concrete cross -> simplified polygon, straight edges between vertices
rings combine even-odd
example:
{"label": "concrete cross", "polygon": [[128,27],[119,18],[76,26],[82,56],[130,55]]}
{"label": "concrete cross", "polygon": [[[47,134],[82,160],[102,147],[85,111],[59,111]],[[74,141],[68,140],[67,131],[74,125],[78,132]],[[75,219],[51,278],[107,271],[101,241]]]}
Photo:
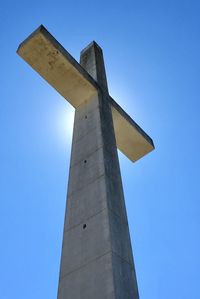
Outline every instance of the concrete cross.
{"label": "concrete cross", "polygon": [[153,141],[110,96],[108,90],[102,50],[95,41],[88,45],[81,53],[80,64],[64,49],[44,27],[40,26],[37,30],[30,35],[18,48],[17,53],[28,63],[66,99],[75,107],[75,116],[67,198],[67,206],[64,227],[58,294],[58,299],[138,299],[139,297],[130,239],[118,158],[117,148],[122,152],[132,161],[137,160],[154,149]]}

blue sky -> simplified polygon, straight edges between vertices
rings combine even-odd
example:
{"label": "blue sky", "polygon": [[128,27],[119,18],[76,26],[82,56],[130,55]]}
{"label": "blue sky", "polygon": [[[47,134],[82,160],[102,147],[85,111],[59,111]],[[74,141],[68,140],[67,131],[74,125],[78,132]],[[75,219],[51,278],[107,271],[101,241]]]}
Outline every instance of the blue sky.
{"label": "blue sky", "polygon": [[200,48],[200,3],[196,1],[150,1],[58,1],[2,1],[0,9],[1,41],[1,105],[0,114],[1,144],[0,151],[1,161],[0,184],[1,189],[0,212],[0,234],[1,238],[0,255],[0,298],[5,299],[56,299],[66,193],[73,119],[73,108],[16,54],[17,45],[42,23],[74,57],[79,61],[79,52],[92,40],[96,40],[104,50],[104,54],[110,93],[130,115],[154,140],[156,150],[134,164],[119,153],[121,169],[140,294],[141,299],[200,299],[200,263],[200,182],[199,178],[200,164],[199,156],[200,148],[199,132],[200,86],[200,62],[199,58]]}

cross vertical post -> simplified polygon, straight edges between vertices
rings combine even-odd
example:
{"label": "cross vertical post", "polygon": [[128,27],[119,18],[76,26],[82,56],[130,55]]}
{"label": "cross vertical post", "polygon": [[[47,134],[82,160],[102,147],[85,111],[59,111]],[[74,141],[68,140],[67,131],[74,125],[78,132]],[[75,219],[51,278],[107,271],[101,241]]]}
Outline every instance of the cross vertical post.
{"label": "cross vertical post", "polygon": [[102,49],[93,41],[81,54],[81,64],[86,70],[99,84],[102,89],[96,96],[79,106],[75,112],[74,132],[73,137],[70,169],[67,202],[67,211],[65,220],[59,286],[58,299],[76,298],[84,299],[101,298],[118,298],[135,299],[139,298],[137,288],[125,207],[115,138],[111,107],[109,102],[106,78],[104,69]]}

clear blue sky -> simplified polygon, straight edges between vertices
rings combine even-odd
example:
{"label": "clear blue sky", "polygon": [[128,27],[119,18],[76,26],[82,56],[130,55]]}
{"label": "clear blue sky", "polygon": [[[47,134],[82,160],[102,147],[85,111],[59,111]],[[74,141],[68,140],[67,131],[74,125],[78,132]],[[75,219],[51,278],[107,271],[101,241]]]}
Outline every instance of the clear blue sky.
{"label": "clear blue sky", "polygon": [[96,40],[104,50],[110,94],[155,141],[156,150],[133,165],[127,158],[119,154],[135,262],[141,299],[200,299],[200,293],[200,161],[199,157],[200,147],[199,129],[200,101],[200,2],[191,0],[145,1],[58,1],[8,1],[1,2],[0,13],[1,37],[1,78],[0,97],[1,101],[0,118],[1,141],[0,152],[1,161],[0,184],[1,191],[0,210],[0,299],[56,299],[68,172],[73,116],[73,110],[68,103],[16,54],[17,45],[42,23],[73,56],[79,61],[79,51],[92,40]]}

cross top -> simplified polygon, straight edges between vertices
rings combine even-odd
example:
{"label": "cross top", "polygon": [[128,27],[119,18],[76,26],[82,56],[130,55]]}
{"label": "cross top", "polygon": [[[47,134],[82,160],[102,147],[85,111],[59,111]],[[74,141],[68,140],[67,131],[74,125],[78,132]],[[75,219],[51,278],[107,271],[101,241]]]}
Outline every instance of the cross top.
{"label": "cross top", "polygon": [[131,118],[115,101],[109,94],[108,89],[102,49],[98,44],[94,41],[81,51],[80,64],[68,53],[46,29],[41,25],[38,29],[31,34],[18,48],[17,53],[28,63],[51,85],[66,99],[72,104],[74,108],[78,108],[82,103],[89,101],[99,93],[103,93],[107,100],[111,106],[115,136],[118,149],[126,155],[130,160],[134,162],[154,149],[154,145],[152,140]]}
{"label": "cross top", "polygon": [[80,62],[81,66],[87,71],[98,84],[104,92],[108,93],[108,88],[104,63],[103,54],[103,52],[99,45],[94,41],[81,51]]}

